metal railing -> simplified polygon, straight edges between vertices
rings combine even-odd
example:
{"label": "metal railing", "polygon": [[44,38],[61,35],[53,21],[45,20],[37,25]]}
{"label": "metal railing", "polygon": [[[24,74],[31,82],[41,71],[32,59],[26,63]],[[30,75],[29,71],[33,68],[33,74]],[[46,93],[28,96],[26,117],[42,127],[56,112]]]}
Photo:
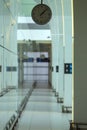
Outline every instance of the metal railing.
{"label": "metal railing", "polygon": [[34,89],[36,85],[36,81],[35,81],[32,86],[31,88],[26,95],[19,106],[16,112],[18,114],[16,115],[14,114],[6,124],[4,129],[2,130],[14,130],[15,127],[18,122],[18,120],[22,113],[26,105],[31,94],[33,90],[33,87]]}
{"label": "metal railing", "polygon": [[4,95],[10,91],[10,89],[6,88],[0,92],[0,97],[4,96]]}
{"label": "metal railing", "polygon": [[87,123],[79,122],[73,122],[71,119],[70,122],[70,130],[87,130]]}
{"label": "metal railing", "polygon": [[2,130],[14,130],[15,127],[17,122],[18,122],[18,115],[16,116],[17,115],[13,115],[7,123],[4,129]]}

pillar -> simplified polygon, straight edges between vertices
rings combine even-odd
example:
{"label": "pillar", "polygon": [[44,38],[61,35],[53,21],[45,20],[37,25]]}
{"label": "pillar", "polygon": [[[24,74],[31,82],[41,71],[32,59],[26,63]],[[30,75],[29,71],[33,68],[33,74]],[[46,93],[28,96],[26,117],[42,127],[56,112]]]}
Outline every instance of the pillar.
{"label": "pillar", "polygon": [[73,0],[73,4],[74,10],[73,9],[74,15],[74,45],[73,60],[74,58],[73,67],[74,65],[73,74],[73,120],[76,122],[87,122],[87,113],[86,115],[87,111],[87,12],[86,14],[87,10],[87,0]]}
{"label": "pillar", "polygon": [[[63,65],[65,69],[64,72],[64,104],[63,104],[64,106],[70,108],[68,107],[72,107],[72,74],[71,69],[72,71],[71,67],[72,69],[72,18],[71,5],[71,1],[69,0],[62,0],[62,5],[63,7],[62,12],[64,15],[63,20],[64,28],[63,30],[64,34],[64,38],[63,36],[64,40],[64,47],[65,45],[64,50],[64,65]],[[67,7],[68,5],[68,9]]]}

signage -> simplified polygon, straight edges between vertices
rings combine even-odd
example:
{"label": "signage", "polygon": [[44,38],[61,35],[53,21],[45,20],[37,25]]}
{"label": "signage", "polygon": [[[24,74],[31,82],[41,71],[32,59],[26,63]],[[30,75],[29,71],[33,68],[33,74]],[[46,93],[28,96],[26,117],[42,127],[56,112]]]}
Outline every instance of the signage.
{"label": "signage", "polygon": [[72,74],[72,63],[65,63],[64,66],[64,73],[67,74]]}

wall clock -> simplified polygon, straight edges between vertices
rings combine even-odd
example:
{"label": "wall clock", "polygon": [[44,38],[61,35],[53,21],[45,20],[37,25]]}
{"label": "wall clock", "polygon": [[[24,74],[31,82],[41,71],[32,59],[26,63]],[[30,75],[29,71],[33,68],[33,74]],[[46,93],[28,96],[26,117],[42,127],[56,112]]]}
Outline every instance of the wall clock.
{"label": "wall clock", "polygon": [[36,5],[32,10],[31,15],[34,22],[40,25],[43,25],[49,22],[52,16],[52,12],[50,8],[50,7],[45,4],[41,4],[43,3]]}

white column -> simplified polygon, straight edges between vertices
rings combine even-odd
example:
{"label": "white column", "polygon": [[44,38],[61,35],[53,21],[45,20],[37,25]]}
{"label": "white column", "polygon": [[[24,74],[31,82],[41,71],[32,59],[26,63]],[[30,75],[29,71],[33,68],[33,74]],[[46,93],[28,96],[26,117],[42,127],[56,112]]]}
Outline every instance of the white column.
{"label": "white column", "polygon": [[60,99],[64,97],[62,96],[65,94],[63,94],[64,80],[64,65],[63,56],[64,58],[63,49],[63,37],[61,35],[59,39],[60,39],[59,42],[60,40],[59,47],[59,53],[58,51],[59,55],[59,97]]}
{"label": "white column", "polygon": [[[61,50],[63,49],[62,47],[63,43],[63,39],[61,42],[61,37],[60,39],[62,32],[62,27],[61,29],[62,25],[62,21],[61,17],[62,13],[61,8],[61,0],[57,1],[58,0],[52,1],[51,6],[52,7],[53,7],[54,4],[55,9],[53,8],[51,8],[52,10],[53,16],[52,14],[51,26],[52,42],[52,51],[53,49],[52,53],[53,57],[52,62],[54,70],[52,73],[52,76],[53,86],[55,86],[56,92],[60,94],[60,97],[64,96],[62,95],[63,89],[63,84],[62,86],[63,82],[62,80],[63,74],[62,72],[61,74],[62,69],[61,62],[63,61],[62,56],[64,55],[61,55]],[[59,70],[57,73],[56,70],[56,66],[60,67],[59,68]]]}
{"label": "white column", "polygon": [[19,71],[19,84],[22,84],[24,79],[22,78],[24,78],[23,75],[24,77],[23,70],[24,72],[23,64],[22,59],[23,61],[23,54],[22,45],[20,46],[19,57],[20,58],[19,62],[20,60],[19,65],[19,69],[18,67]]}
{"label": "white column", "polygon": [[55,92],[56,90],[56,68],[55,70],[56,62],[55,64],[56,58],[55,46],[55,42],[52,42],[52,70],[53,68],[52,75],[52,86],[54,90]]}
{"label": "white column", "polygon": [[[65,44],[64,42],[65,46],[64,44],[65,48],[64,52],[65,54],[64,59],[64,63],[67,64],[71,64],[72,62],[72,18],[71,14],[72,16],[71,11],[71,1],[69,0],[63,0],[62,5],[63,3],[64,18],[64,40]],[[72,105],[72,73],[67,72],[69,73],[64,73],[64,106],[71,107]],[[67,7],[68,5],[68,9]]]}
{"label": "white column", "polygon": [[59,39],[58,50],[58,54],[59,68],[59,75],[58,79],[59,81],[58,85],[59,95],[58,102],[63,102],[64,94],[64,49],[63,45],[64,43],[63,44],[64,40],[63,23],[63,19],[64,15],[63,17],[62,3],[61,0],[60,0],[56,3],[58,3],[58,14],[57,12],[58,17],[58,21],[59,31],[58,35]]}
{"label": "white column", "polygon": [[[58,49],[59,39],[58,35],[57,35],[59,31],[58,24],[58,17],[56,13],[57,11],[57,7],[56,9],[57,6],[55,4],[56,4],[53,0],[52,3],[50,1],[51,6],[50,4],[52,11],[53,15],[52,14],[51,24],[50,28],[51,27],[52,42],[52,65],[53,69],[52,76],[52,83],[53,89],[54,89],[56,93],[54,94],[58,93],[58,74],[60,73],[56,72],[56,66],[60,66],[58,64]],[[54,5],[55,9],[55,10],[52,8],[53,6]]]}

